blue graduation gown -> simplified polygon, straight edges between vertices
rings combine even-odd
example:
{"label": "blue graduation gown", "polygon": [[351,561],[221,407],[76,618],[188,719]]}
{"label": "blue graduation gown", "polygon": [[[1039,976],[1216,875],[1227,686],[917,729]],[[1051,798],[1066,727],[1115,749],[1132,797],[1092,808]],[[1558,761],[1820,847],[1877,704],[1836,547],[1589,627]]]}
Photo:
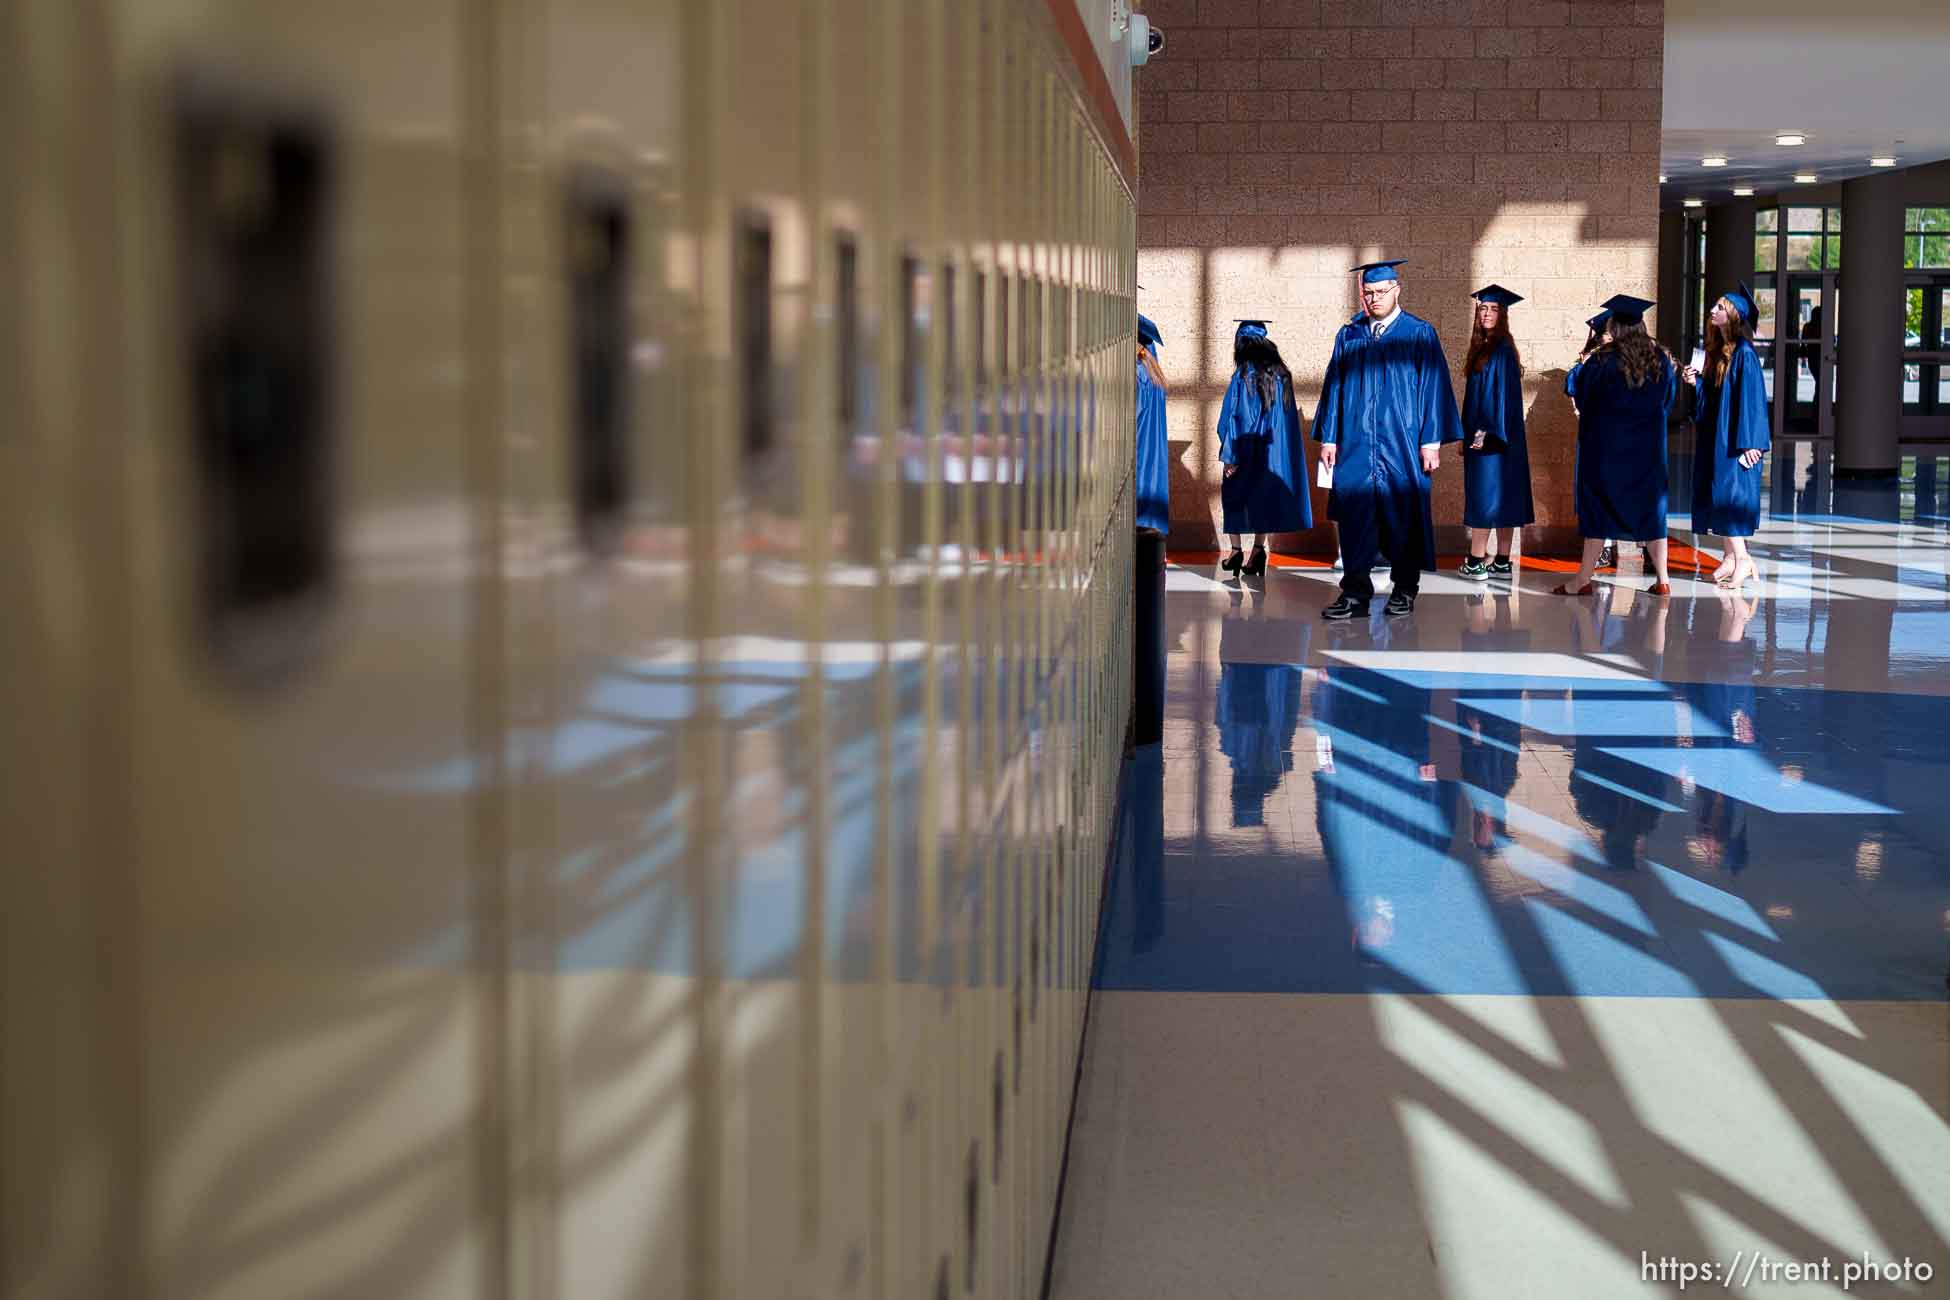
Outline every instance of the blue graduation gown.
{"label": "blue graduation gown", "polygon": [[1312,510],[1307,488],[1298,413],[1289,383],[1278,378],[1276,399],[1269,406],[1261,397],[1257,367],[1237,368],[1226,392],[1218,420],[1221,462],[1238,468],[1222,482],[1223,531],[1230,534],[1299,532],[1312,527]]}
{"label": "blue graduation gown", "polygon": [[1358,316],[1337,333],[1315,422],[1314,439],[1338,448],[1328,515],[1339,524],[1346,572],[1364,574],[1372,567],[1382,536],[1422,538],[1420,556],[1389,556],[1390,561],[1418,560],[1423,571],[1436,568],[1429,477],[1421,468],[1420,445],[1462,441],[1462,428],[1447,365],[1437,333],[1429,323],[1405,311],[1379,340],[1373,338],[1366,315]]}
{"label": "blue graduation gown", "polygon": [[1293,765],[1292,744],[1298,728],[1301,702],[1301,674],[1291,665],[1222,662],[1215,714],[1221,749],[1231,764],[1231,794],[1235,826],[1248,827],[1264,825],[1266,801]]}
{"label": "blue graduation gown", "polygon": [[1724,383],[1716,385],[1703,373],[1700,380],[1701,414],[1697,422],[1692,519],[1694,531],[1729,537],[1752,537],[1758,526],[1762,470],[1759,462],[1749,469],[1739,465],[1739,454],[1749,449],[1766,452],[1771,446],[1771,421],[1762,368],[1751,343],[1742,339],[1735,348]]}
{"label": "blue graduation gown", "polygon": [[1169,497],[1168,446],[1164,391],[1154,382],[1145,366],[1136,362],[1137,405],[1135,467],[1136,526],[1169,532]]}
{"label": "blue graduation gown", "polygon": [[1334,665],[1323,672],[1312,695],[1313,731],[1331,744],[1333,768],[1315,770],[1315,821],[1334,884],[1348,910],[1354,948],[1363,955],[1384,957],[1410,972],[1453,946],[1458,906],[1467,916],[1479,885],[1450,856],[1457,797],[1455,782],[1426,780],[1421,769],[1432,761],[1428,716],[1433,712],[1433,691],[1384,672]]}
{"label": "blue graduation gown", "polygon": [[[1464,522],[1470,528],[1514,528],[1533,523],[1534,513],[1519,369],[1514,347],[1506,340],[1493,352],[1482,370],[1467,377],[1462,414],[1465,499]],[[1482,450],[1472,450],[1470,444],[1479,430],[1488,434]]]}
{"label": "blue graduation gown", "polygon": [[1616,354],[1607,348],[1571,369],[1565,387],[1576,403],[1579,417],[1575,496],[1580,533],[1583,537],[1640,541],[1662,540],[1667,534],[1667,417],[1677,392],[1677,372],[1667,357],[1659,359],[1664,373],[1651,375],[1638,389],[1630,388]]}

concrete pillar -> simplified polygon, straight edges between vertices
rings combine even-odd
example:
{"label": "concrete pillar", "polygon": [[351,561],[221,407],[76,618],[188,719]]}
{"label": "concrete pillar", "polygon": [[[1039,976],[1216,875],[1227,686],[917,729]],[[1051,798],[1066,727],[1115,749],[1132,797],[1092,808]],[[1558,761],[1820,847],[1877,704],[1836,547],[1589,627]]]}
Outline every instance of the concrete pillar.
{"label": "concrete pillar", "polygon": [[1837,478],[1883,478],[1898,475],[1904,294],[1902,260],[1904,197],[1900,174],[1847,180],[1842,187],[1842,271],[1837,294],[1841,298],[1835,448]]}
{"label": "concrete pillar", "polygon": [[1707,223],[1703,294],[1708,315],[1712,303],[1743,280],[1752,283],[1754,276],[1755,252],[1756,202],[1751,198],[1744,198],[1713,205],[1707,209]]}
{"label": "concrete pillar", "polygon": [[1684,276],[1686,221],[1682,211],[1661,211],[1659,222],[1656,292],[1658,305],[1652,313],[1657,340],[1676,354],[1681,348],[1685,322],[1683,314],[1685,281]]}

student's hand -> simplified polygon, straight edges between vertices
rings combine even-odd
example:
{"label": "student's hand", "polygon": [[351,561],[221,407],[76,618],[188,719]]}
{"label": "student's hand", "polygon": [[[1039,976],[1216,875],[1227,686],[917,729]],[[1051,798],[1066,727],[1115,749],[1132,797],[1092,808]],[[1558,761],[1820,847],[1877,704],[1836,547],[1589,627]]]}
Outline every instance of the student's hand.
{"label": "student's hand", "polygon": [[1321,453],[1321,463],[1331,471],[1335,466],[1337,459],[1337,445],[1332,443],[1322,444]]}
{"label": "student's hand", "polygon": [[1223,467],[1223,478],[1228,479],[1233,476],[1236,470],[1236,465],[1228,464]]}
{"label": "student's hand", "polygon": [[1743,468],[1751,469],[1758,464],[1762,457],[1762,452],[1757,449],[1749,449],[1742,452],[1740,456],[1740,463]]}
{"label": "student's hand", "polygon": [[1697,383],[1700,377],[1700,373],[1698,369],[1689,365],[1683,368],[1682,373],[1683,379],[1689,384]]}
{"label": "student's hand", "polygon": [[1440,445],[1429,445],[1421,448],[1421,462],[1425,473],[1434,474],[1439,467],[1440,459]]}
{"label": "student's hand", "polygon": [[1470,444],[1471,450],[1479,450],[1485,446],[1487,435],[1486,431],[1478,431],[1474,436]]}

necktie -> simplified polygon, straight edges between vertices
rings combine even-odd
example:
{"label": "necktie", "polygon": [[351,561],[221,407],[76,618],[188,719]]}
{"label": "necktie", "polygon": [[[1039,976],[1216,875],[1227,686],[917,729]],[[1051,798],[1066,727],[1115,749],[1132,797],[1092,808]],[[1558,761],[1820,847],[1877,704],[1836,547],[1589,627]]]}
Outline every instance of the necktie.
{"label": "necktie", "polygon": [[1383,325],[1379,322],[1374,322],[1371,328],[1371,337],[1377,339],[1381,336],[1383,329]]}

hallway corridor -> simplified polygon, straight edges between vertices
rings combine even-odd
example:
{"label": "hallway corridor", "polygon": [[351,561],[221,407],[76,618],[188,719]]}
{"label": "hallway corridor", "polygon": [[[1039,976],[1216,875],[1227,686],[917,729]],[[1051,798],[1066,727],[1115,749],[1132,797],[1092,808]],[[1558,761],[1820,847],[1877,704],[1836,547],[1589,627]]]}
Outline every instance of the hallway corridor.
{"label": "hallway corridor", "polygon": [[[1751,1296],[1839,1294],[1845,1264],[1917,1264],[1950,1269],[1950,825],[1941,814],[1950,768],[1950,542],[1939,525],[1824,517],[1767,520],[1755,544],[1764,579],[1737,596],[1677,571],[1669,602],[1642,592],[1634,553],[1592,600],[1546,595],[1558,575],[1530,569],[1516,585],[1463,583],[1447,560],[1410,618],[1333,626],[1318,619],[1337,574],[1307,565],[1224,583],[1211,565],[1174,565],[1167,600],[1168,694],[1164,743],[1138,752],[1106,910],[1053,1272],[1056,1300],[1158,1297],[1597,1297],[1677,1294],[1682,1260]],[[1827,1259],[1828,1283],[1788,1282],[1787,1262]],[[1917,1294],[1919,1285],[1856,1282],[1849,1295]]]}

